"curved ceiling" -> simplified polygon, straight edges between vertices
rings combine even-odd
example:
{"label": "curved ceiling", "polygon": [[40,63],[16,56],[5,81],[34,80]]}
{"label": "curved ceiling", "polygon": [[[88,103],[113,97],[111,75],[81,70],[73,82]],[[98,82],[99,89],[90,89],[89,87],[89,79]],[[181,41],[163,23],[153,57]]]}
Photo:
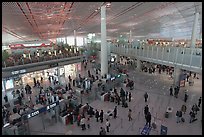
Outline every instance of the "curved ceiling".
{"label": "curved ceiling", "polygon": [[[107,4],[106,2],[2,2],[2,43],[9,42],[40,40],[44,40],[67,36],[73,35],[73,31],[77,29],[77,35],[86,35],[91,32],[100,34],[100,6]],[[199,12],[199,22],[197,28],[197,39],[202,33],[201,27],[202,25],[202,2],[112,2],[110,7],[107,7],[107,35],[112,38],[117,37],[121,34],[128,35],[129,31],[132,31],[133,38],[141,38],[150,37],[165,38],[186,39],[190,39],[193,25],[195,12]]]}

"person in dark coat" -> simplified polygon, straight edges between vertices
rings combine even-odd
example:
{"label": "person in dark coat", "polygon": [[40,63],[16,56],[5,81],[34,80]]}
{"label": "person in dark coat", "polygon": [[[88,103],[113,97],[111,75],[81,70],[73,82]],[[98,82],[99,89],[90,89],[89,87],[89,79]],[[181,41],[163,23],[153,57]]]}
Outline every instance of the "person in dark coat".
{"label": "person in dark coat", "polygon": [[129,92],[129,102],[131,102],[131,92]]}
{"label": "person in dark coat", "polygon": [[171,86],[169,90],[170,90],[170,96],[173,96],[173,87]]}
{"label": "person in dark coat", "polygon": [[113,112],[114,114],[113,113],[115,119],[117,116],[117,107],[116,105]]}
{"label": "person in dark coat", "polygon": [[200,97],[198,101],[198,107],[200,107],[202,99],[202,97]]}
{"label": "person in dark coat", "polygon": [[144,112],[145,116],[148,114],[149,110],[149,108],[147,104],[144,109]]}
{"label": "person in dark coat", "polygon": [[97,122],[98,122],[99,114],[98,110],[96,108],[95,117]]}
{"label": "person in dark coat", "polygon": [[8,96],[6,94],[4,97],[5,103],[9,102],[8,101]]}
{"label": "person in dark coat", "polygon": [[65,90],[68,91],[69,90],[67,85],[66,83]]}
{"label": "person in dark coat", "polygon": [[144,95],[145,102],[147,102],[148,96],[147,91]]}
{"label": "person in dark coat", "polygon": [[73,87],[75,87],[75,79],[71,82],[73,82]]}
{"label": "person in dark coat", "polygon": [[102,109],[99,115],[101,123],[103,122],[103,111]]}
{"label": "person in dark coat", "polygon": [[186,102],[188,98],[188,96],[186,92],[185,93],[184,98],[184,102]]}
{"label": "person in dark coat", "polygon": [[149,111],[145,117],[146,121],[146,125],[148,125],[148,123],[150,128],[151,124],[151,113]]}

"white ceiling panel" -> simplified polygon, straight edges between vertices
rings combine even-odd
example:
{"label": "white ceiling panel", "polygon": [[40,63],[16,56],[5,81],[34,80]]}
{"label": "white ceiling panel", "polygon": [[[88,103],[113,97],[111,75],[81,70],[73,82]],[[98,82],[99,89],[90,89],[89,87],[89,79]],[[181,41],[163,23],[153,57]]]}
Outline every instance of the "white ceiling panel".
{"label": "white ceiling panel", "polygon": [[[86,36],[89,32],[99,34],[101,30],[100,19],[100,5],[105,5],[109,2],[2,2],[2,33],[3,43],[5,42],[39,40],[44,40],[73,35],[73,31],[77,29],[78,35]],[[111,7],[106,8],[107,22],[107,36],[113,38],[117,37],[121,34],[127,34],[131,30],[134,38],[159,37],[186,38],[190,38],[193,25],[195,12],[199,12],[199,22],[197,28],[197,38],[202,32],[202,2],[111,2]]]}

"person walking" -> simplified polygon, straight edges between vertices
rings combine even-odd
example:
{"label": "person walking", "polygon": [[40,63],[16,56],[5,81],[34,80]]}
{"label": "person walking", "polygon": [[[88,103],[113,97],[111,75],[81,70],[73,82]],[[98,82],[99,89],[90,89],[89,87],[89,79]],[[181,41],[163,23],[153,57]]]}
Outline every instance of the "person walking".
{"label": "person walking", "polygon": [[8,96],[6,94],[4,97],[5,103],[9,102],[8,101]]}
{"label": "person walking", "polygon": [[101,123],[103,122],[103,111],[102,109],[99,115]]}
{"label": "person walking", "polygon": [[191,123],[197,120],[196,118],[195,120],[195,113],[192,111],[191,110],[189,114],[190,116],[190,122],[188,123]]}
{"label": "person walking", "polygon": [[169,90],[170,90],[170,96],[173,96],[173,87],[171,86]]}
{"label": "person walking", "polygon": [[117,107],[116,105],[113,112],[114,114],[114,118],[118,117],[117,116]]}
{"label": "person walking", "polygon": [[151,124],[151,113],[149,111],[145,117],[146,121],[146,125],[148,125],[148,123],[150,128]]}
{"label": "person walking", "polygon": [[80,126],[81,116],[82,115],[78,114],[77,119],[77,125]]}
{"label": "person walking", "polygon": [[80,120],[80,124],[83,131],[84,130],[86,129],[85,122],[85,117],[82,117],[81,122]]}
{"label": "person walking", "polygon": [[198,101],[198,107],[200,107],[202,99],[202,97],[200,97]]}
{"label": "person walking", "polygon": [[128,92],[128,91],[124,92],[126,93],[125,95],[125,99],[127,102]]}
{"label": "person walking", "polygon": [[144,109],[144,112],[145,116],[148,114],[149,110],[149,108],[147,104]]}
{"label": "person walking", "polygon": [[144,95],[145,102],[147,102],[148,96],[147,91]]}
{"label": "person walking", "polygon": [[106,119],[106,128],[107,132],[110,132],[110,123],[108,119]]}
{"label": "person walking", "polygon": [[87,127],[89,130],[90,126],[90,118],[88,116],[87,121]]}
{"label": "person walking", "polygon": [[179,120],[179,111],[177,111],[176,114],[176,123],[177,123],[181,122]]}
{"label": "person walking", "polygon": [[66,92],[69,90],[67,84],[66,84],[65,88]]}
{"label": "person walking", "polygon": [[102,127],[100,127],[100,130],[99,135],[106,135],[106,132],[104,128]]}
{"label": "person walking", "polygon": [[129,102],[131,102],[131,92],[129,92]]}
{"label": "person walking", "polygon": [[186,91],[185,90],[184,101],[185,102],[186,102],[188,98],[188,95]]}
{"label": "person walking", "polygon": [[130,122],[132,119],[132,113],[131,115],[132,111],[130,108],[128,112],[128,118]]}
{"label": "person walking", "polygon": [[98,122],[99,114],[98,110],[96,108],[95,117],[97,122]]}
{"label": "person walking", "polygon": [[185,104],[183,104],[181,108],[181,111],[185,113],[183,114],[185,114],[187,108]]}

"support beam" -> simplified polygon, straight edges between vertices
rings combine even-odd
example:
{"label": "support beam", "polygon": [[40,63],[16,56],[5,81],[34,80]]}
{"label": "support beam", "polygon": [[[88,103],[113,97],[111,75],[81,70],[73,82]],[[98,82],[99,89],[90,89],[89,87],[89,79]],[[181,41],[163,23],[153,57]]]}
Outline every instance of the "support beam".
{"label": "support beam", "polygon": [[108,48],[106,44],[107,44],[106,37],[106,8],[107,7],[103,6],[101,8],[101,76],[103,76],[108,73]]}
{"label": "support beam", "polygon": [[191,48],[195,48],[196,41],[197,27],[198,23],[199,13],[197,13],[199,12],[195,13],[194,22],[192,31],[191,42]]}
{"label": "support beam", "polygon": [[74,30],[74,45],[77,46],[77,42],[76,35],[76,30]]}

